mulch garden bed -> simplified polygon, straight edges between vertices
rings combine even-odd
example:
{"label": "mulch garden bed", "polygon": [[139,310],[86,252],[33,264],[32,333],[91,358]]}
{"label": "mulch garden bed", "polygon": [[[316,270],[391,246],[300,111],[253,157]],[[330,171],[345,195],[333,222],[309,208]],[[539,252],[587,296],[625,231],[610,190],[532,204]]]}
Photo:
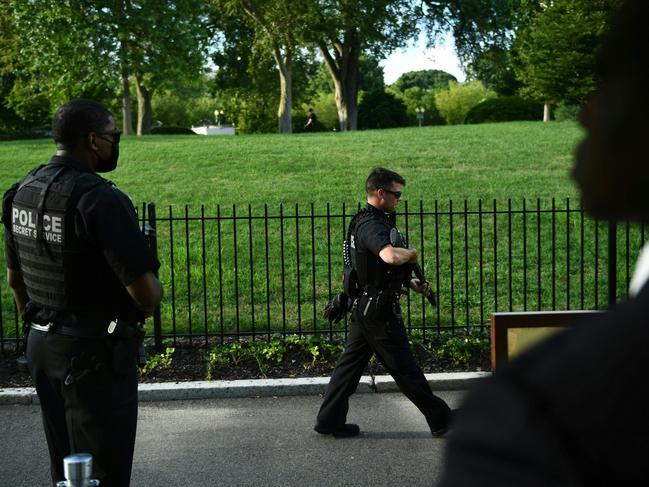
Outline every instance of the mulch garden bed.
{"label": "mulch garden bed", "polygon": [[[321,377],[330,376],[335,366],[335,359],[323,352],[314,363],[298,346],[288,345],[281,364],[271,363],[263,375],[256,361],[249,358],[239,360],[236,364],[229,363],[215,367],[212,372],[213,379],[221,380],[272,378]],[[140,382],[177,382],[206,380],[209,350],[204,347],[182,343],[176,343],[171,365],[165,368],[155,368],[140,378]],[[453,366],[449,361],[441,359],[433,352],[424,348],[420,345],[414,345],[413,352],[424,373],[490,370],[489,354],[474,358],[464,367]],[[32,383],[28,372],[20,367],[16,362],[17,354],[13,351],[5,351],[0,357],[0,388],[21,387],[31,387]],[[368,365],[365,371],[365,375],[382,375],[387,373],[381,364],[374,359]],[[156,353],[150,346],[148,354]]]}

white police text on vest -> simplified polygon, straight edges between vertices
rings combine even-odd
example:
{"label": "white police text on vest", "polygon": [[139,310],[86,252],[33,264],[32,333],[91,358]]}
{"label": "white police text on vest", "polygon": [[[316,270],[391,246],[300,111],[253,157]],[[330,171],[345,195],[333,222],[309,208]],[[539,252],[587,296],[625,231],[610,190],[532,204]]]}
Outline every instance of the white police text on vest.
{"label": "white police text on vest", "polygon": [[[16,236],[24,237],[32,239],[37,239],[38,233],[38,216],[36,211],[32,209],[19,207],[14,205],[12,209],[12,233]],[[62,215],[55,215],[44,212],[42,229],[44,240],[49,243],[63,245],[63,240],[64,218]]]}

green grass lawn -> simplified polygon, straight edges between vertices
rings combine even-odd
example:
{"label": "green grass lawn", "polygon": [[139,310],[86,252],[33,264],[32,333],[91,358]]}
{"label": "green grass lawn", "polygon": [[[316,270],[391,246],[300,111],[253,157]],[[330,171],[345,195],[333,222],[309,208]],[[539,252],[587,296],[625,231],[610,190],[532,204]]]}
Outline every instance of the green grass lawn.
{"label": "green grass lawn", "polygon": [[[355,203],[363,199],[363,183],[372,168],[380,164],[401,173],[408,181],[404,198],[413,201],[479,199],[536,198],[576,196],[576,190],[569,176],[575,145],[581,135],[581,129],[574,123],[519,122],[495,124],[412,128],[342,133],[297,134],[289,136],[269,135],[253,135],[230,137],[170,136],[127,137],[122,140],[118,170],[107,175],[137,202],[154,201],[159,205],[264,205],[294,204]],[[54,148],[50,140],[0,142],[0,187],[6,187],[35,165],[46,162]]]}
{"label": "green grass lawn", "polygon": [[[578,193],[569,176],[575,146],[583,132],[575,123],[520,123],[414,128],[362,132],[222,137],[176,136],[125,137],[118,169],[108,176],[137,202],[154,201],[157,206],[161,279],[167,292],[162,306],[163,332],[217,333],[222,332],[326,331],[330,328],[320,315],[330,293],[339,291],[340,249],[345,222],[364,198],[363,183],[370,170],[379,164],[397,171],[408,180],[398,224],[423,255],[424,270],[441,296],[438,310],[425,309],[418,298],[403,303],[409,325],[444,326],[484,323],[493,310],[580,308],[583,286],[585,309],[605,304],[606,280],[606,231],[600,224],[596,242],[594,222],[585,219],[582,241],[580,213],[551,212],[553,197],[557,209],[579,208]],[[46,161],[54,149],[50,140],[0,142],[0,186],[6,188],[33,166]],[[624,296],[627,255],[633,255],[645,236],[637,228],[630,229],[628,254],[624,231],[619,234],[619,294]],[[16,334],[10,296],[3,284],[1,296],[6,336]],[[527,210],[540,208],[541,212],[522,216],[523,197]],[[481,203],[484,215],[474,214]],[[514,214],[507,214],[510,199]],[[492,215],[495,198],[498,214]]]}

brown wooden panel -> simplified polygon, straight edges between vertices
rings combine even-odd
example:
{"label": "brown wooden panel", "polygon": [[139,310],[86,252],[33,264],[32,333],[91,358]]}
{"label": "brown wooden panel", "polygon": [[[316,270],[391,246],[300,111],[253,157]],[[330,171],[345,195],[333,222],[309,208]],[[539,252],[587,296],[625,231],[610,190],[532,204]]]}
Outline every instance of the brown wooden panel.
{"label": "brown wooden panel", "polygon": [[508,333],[509,329],[530,328],[548,328],[552,327],[563,328],[569,326],[574,322],[596,313],[601,313],[601,311],[580,311],[560,311],[538,312],[511,312],[493,313],[491,321],[491,358],[492,370],[496,370],[497,366],[501,366],[509,360],[510,356]]}

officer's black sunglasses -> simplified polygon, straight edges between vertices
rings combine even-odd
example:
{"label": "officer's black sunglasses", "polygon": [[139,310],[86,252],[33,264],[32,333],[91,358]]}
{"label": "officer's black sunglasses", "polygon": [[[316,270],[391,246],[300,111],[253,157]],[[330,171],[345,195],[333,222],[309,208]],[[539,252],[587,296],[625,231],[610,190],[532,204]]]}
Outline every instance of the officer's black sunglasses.
{"label": "officer's black sunglasses", "polygon": [[94,133],[99,136],[104,135],[111,135],[115,144],[119,144],[121,135],[121,132],[118,130],[114,130],[116,131],[96,132]]}
{"label": "officer's black sunglasses", "polygon": [[385,188],[381,188],[386,192],[394,195],[396,199],[401,199],[402,196],[402,192],[400,191],[393,191]]}

